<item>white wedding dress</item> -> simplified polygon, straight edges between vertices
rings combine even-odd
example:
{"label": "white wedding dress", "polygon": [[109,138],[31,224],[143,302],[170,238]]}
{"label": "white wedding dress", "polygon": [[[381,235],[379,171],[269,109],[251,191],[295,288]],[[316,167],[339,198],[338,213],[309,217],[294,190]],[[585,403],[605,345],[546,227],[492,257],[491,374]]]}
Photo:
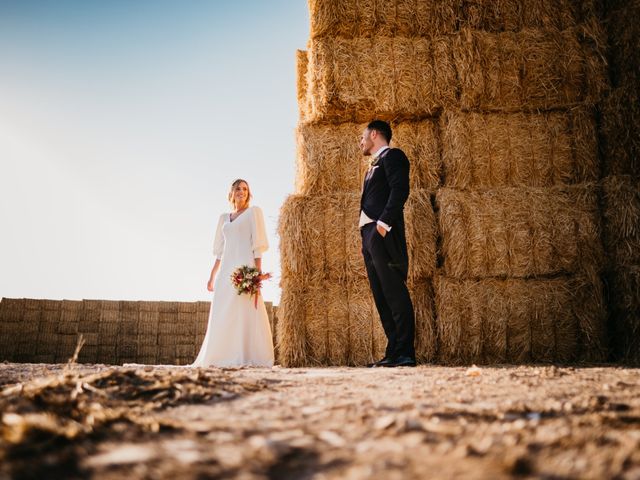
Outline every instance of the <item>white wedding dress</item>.
{"label": "white wedding dress", "polygon": [[268,244],[262,211],[257,207],[250,207],[231,222],[229,214],[224,214],[219,218],[214,241],[214,254],[221,262],[215,281],[206,334],[199,353],[192,367],[273,366],[274,354],[271,330],[267,313],[262,296],[258,298],[257,309],[254,305],[255,298],[245,294],[238,295],[231,281],[231,274],[238,267],[244,265],[255,266],[254,258],[261,258],[262,253],[268,249]]}

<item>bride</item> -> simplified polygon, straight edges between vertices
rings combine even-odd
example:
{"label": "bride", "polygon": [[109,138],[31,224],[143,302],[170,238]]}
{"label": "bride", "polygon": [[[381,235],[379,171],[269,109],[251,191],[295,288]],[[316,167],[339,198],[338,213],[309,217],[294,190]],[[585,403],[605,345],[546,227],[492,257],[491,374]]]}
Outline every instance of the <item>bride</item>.
{"label": "bride", "polygon": [[232,212],[221,215],[218,221],[215,237],[213,252],[216,257],[207,286],[208,290],[213,292],[206,334],[199,353],[192,366],[197,367],[206,367],[210,366],[223,367],[251,365],[256,366],[273,366],[274,356],[271,330],[266,309],[261,294],[255,306],[255,298],[246,294],[238,295],[231,281],[231,274],[238,267],[243,265],[254,266],[261,271],[262,253],[269,248],[261,208],[249,206],[251,195],[248,183],[242,179],[237,179],[232,184],[228,195],[228,199],[233,208]]}

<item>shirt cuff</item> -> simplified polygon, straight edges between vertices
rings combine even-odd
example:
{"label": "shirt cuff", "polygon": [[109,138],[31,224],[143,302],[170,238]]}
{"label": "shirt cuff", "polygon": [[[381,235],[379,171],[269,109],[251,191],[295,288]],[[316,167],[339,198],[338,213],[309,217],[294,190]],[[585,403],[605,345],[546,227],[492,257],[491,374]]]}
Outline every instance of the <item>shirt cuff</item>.
{"label": "shirt cuff", "polygon": [[379,220],[376,223],[386,230],[387,232],[391,232],[390,231],[392,227],[383,222]]}

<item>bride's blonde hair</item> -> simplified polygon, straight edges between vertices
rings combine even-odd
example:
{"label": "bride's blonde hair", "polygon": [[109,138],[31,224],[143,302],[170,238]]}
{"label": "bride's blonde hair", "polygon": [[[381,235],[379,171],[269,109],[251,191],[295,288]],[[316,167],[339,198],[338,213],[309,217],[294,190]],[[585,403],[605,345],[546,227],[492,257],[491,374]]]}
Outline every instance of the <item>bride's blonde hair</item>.
{"label": "bride's blonde hair", "polygon": [[[249,185],[247,181],[239,178],[233,181],[230,187],[228,195],[228,200],[231,206],[238,210],[241,208],[245,208],[249,207],[249,204],[252,197],[251,191]],[[248,195],[244,205],[240,207],[235,206],[234,195],[233,196],[234,189],[241,183],[245,183],[247,187]]]}

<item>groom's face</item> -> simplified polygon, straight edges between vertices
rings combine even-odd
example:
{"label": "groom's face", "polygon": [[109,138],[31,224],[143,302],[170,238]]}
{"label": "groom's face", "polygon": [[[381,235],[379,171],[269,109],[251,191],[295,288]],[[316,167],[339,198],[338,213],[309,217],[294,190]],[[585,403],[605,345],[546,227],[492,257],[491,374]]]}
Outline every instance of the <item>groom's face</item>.
{"label": "groom's face", "polygon": [[361,137],[360,142],[360,147],[363,153],[363,155],[367,156],[371,155],[371,151],[373,146],[373,141],[371,137],[372,131],[368,129],[365,129]]}

